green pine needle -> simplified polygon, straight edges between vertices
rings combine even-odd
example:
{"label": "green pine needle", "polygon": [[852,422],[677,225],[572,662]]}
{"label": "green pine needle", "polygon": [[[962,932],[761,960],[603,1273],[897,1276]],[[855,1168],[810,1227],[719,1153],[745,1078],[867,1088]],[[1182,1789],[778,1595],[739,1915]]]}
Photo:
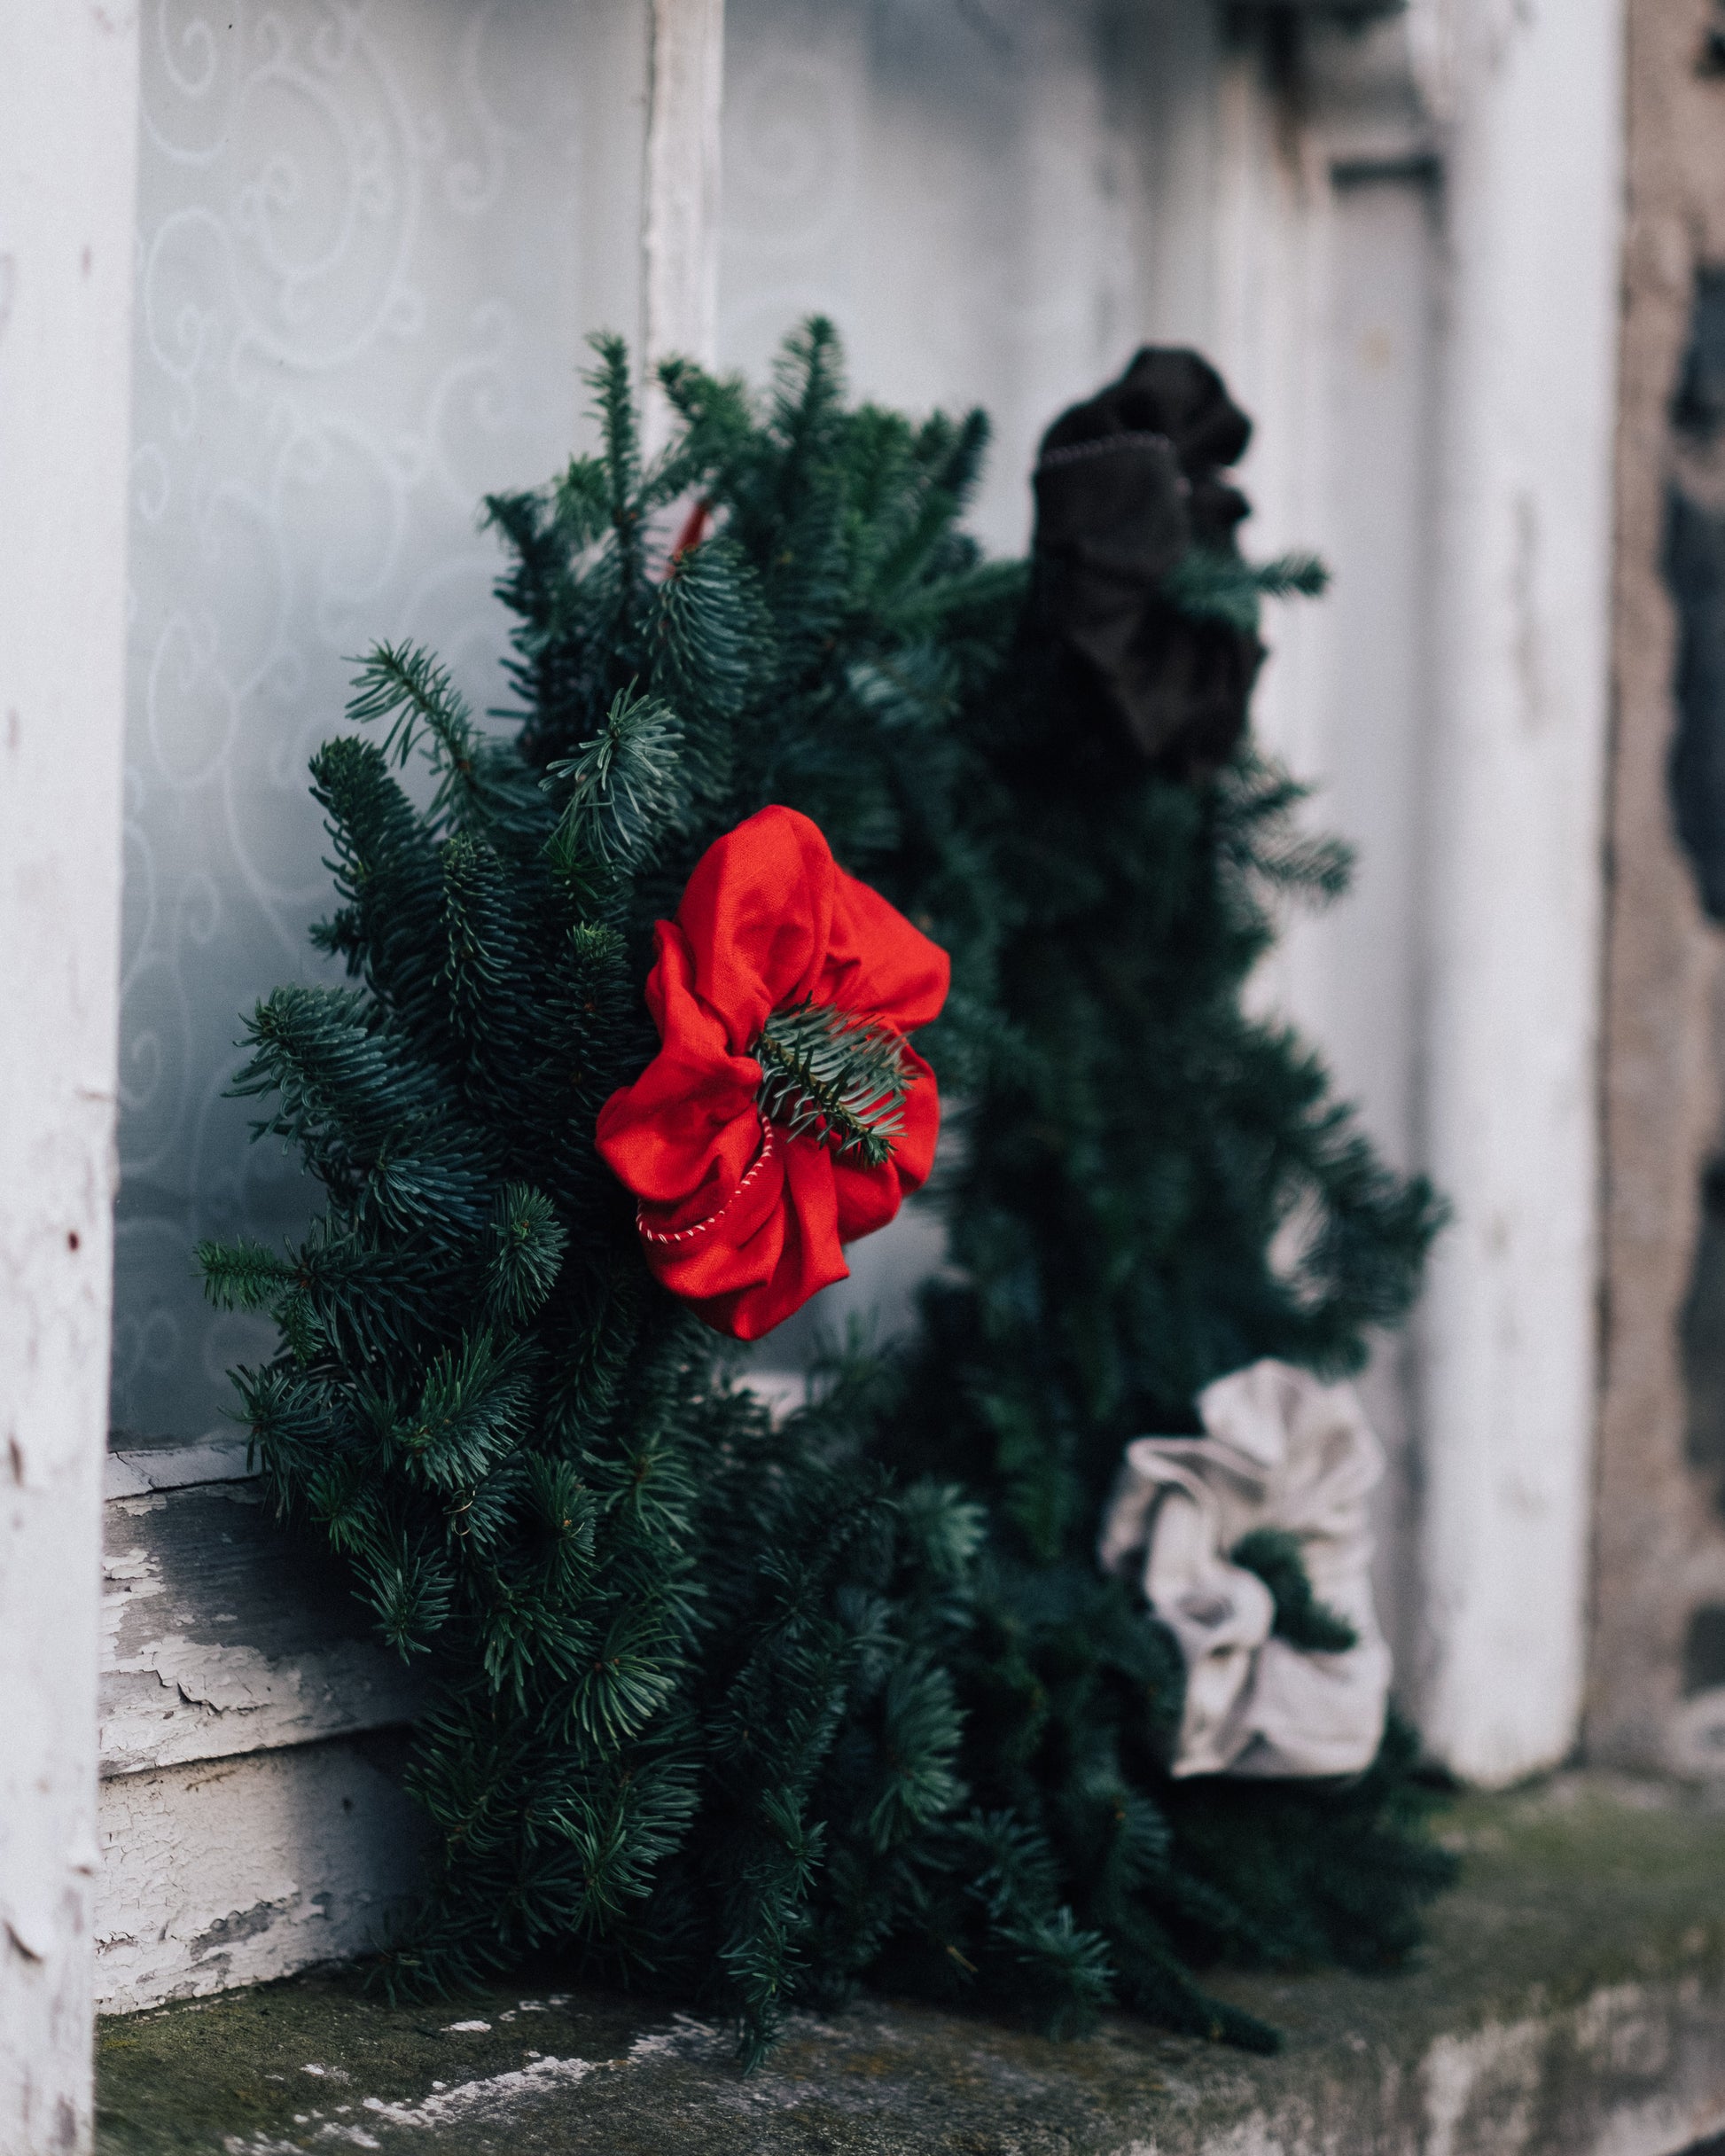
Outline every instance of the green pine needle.
{"label": "green pine needle", "polygon": [[428,651],[409,644],[381,644],[359,665],[347,715],[356,723],[385,723],[384,752],[403,766],[421,737],[428,733],[444,761],[458,766],[471,757],[473,731],[472,715],[446,669]]}
{"label": "green pine needle", "polygon": [[543,1305],[556,1281],[569,1238],[550,1199],[526,1183],[511,1183],[500,1192],[492,1219],[493,1252],[488,1269],[488,1299],[500,1314],[517,1323],[530,1317]]}
{"label": "green pine needle", "polygon": [[445,1349],[431,1362],[417,1409],[398,1423],[394,1441],[413,1472],[433,1488],[449,1492],[473,1481],[522,1438],[530,1398],[531,1357],[526,1342],[517,1341],[499,1348],[488,1331],[464,1340],[458,1350]]}
{"label": "green pine needle", "polygon": [[600,538],[613,510],[607,465],[602,459],[587,457],[574,458],[554,486],[557,527],[561,540],[569,555],[578,555]]}
{"label": "green pine needle", "polygon": [[1297,596],[1318,597],[1327,589],[1331,573],[1319,558],[1307,552],[1292,552],[1256,565],[1231,552],[1191,547],[1164,576],[1161,588],[1164,596],[1178,611],[1193,617],[1218,621],[1245,635],[1258,629],[1261,598]]}
{"label": "green pine needle", "polygon": [[883,1166],[892,1156],[893,1142],[902,1132],[909,1083],[902,1037],[884,1023],[809,1000],[771,1014],[750,1050],[763,1070],[756,1098],[762,1114],[793,1136],[812,1136],[842,1158],[853,1154],[869,1167]]}
{"label": "green pine needle", "polygon": [[1311,1652],[1343,1653],[1360,1644],[1357,1630],[1348,1619],[1317,1600],[1306,1567],[1299,1536],[1270,1527],[1249,1532],[1230,1551],[1230,1561],[1261,1578],[1271,1593],[1275,1607],[1274,1632],[1294,1647]]}
{"label": "green pine needle", "polygon": [[374,1554],[368,1552],[361,1569],[363,1590],[375,1612],[380,1637],[405,1660],[431,1651],[433,1640],[449,1619],[455,1582],[445,1562],[397,1536]]}
{"label": "green pine needle", "polygon": [[293,1260],[272,1252],[253,1241],[244,1238],[230,1246],[203,1239],[196,1246],[195,1262],[213,1305],[221,1310],[256,1310],[270,1308],[296,1275]]}
{"label": "green pine needle", "polygon": [[682,768],[683,733],[680,720],[661,699],[638,693],[633,684],[616,694],[597,734],[577,755],[549,764],[547,780],[566,782],[564,808],[552,845],[552,858],[566,874],[578,874],[583,867],[623,871],[642,864],[660,840],[681,823],[686,802]]}
{"label": "green pine needle", "polygon": [[426,754],[437,777],[429,819],[434,828],[467,823],[516,836],[531,832],[544,811],[530,777],[498,742],[480,733],[446,668],[425,649],[406,643],[379,645],[359,666],[347,712],[353,723],[385,724],[384,753],[403,766],[417,746]]}
{"label": "green pine needle", "polygon": [[639,513],[634,498],[640,477],[640,441],[628,348],[621,336],[599,332],[588,340],[598,363],[582,378],[594,395],[594,410],[599,421],[604,449],[603,465],[609,488],[609,512],[621,543],[631,548],[638,543]]}

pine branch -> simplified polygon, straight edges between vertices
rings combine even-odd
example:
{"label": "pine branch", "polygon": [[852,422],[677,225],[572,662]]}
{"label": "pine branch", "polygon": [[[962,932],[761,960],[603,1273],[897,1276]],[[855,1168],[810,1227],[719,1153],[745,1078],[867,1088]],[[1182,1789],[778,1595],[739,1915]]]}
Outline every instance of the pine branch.
{"label": "pine branch", "polygon": [[535,991],[539,973],[536,931],[542,917],[535,862],[511,875],[495,845],[464,831],[452,837],[441,850],[442,908],[446,955],[440,980],[446,996],[441,1014],[466,1098],[496,1103],[514,1095],[545,1049],[544,1016]]}
{"label": "pine branch", "polygon": [[[591,1548],[572,1540],[568,1551],[568,1576],[576,1591],[567,1599],[545,1595],[541,1580],[499,1577],[489,1582],[490,1600],[480,1622],[481,1660],[486,1681],[494,1694],[505,1695],[522,1715],[550,1690],[567,1685],[583,1674],[594,1653],[595,1628],[581,1591],[592,1570]],[[457,1532],[463,1514],[457,1506],[451,1517]]]}
{"label": "pine branch", "polygon": [[953,527],[961,506],[957,496],[937,485],[930,488],[908,526],[881,558],[871,582],[869,598],[884,611],[888,611],[903,592],[922,584],[941,543]]}
{"label": "pine branch", "polygon": [[1326,592],[1331,581],[1331,572],[1321,558],[1308,551],[1295,551],[1253,566],[1253,574],[1260,593],[1266,598],[1300,597],[1318,598]]}
{"label": "pine branch", "polygon": [[328,1217],[316,1223],[298,1252],[277,1256],[254,1245],[199,1245],[199,1260],[208,1296],[217,1308],[269,1308],[278,1317],[292,1352],[301,1363],[326,1356],[361,1367],[388,1364],[427,1339],[441,1336],[449,1310],[447,1269],[441,1273],[435,1250],[384,1249],[367,1235],[345,1230]]}
{"label": "pine branch", "polygon": [[769,631],[755,574],[737,544],[722,534],[685,551],[671,566],[660,588],[652,629],[654,689],[682,712],[694,712],[722,724],[735,722],[757,690]]}
{"label": "pine branch", "polygon": [[657,698],[637,694],[632,686],[614,698],[600,733],[576,756],[548,766],[547,780],[567,782],[566,799],[552,844],[551,858],[562,874],[578,880],[590,870],[625,871],[639,867],[683,816],[687,800],[683,766],[683,727],[670,707]]}
{"label": "pine branch", "polygon": [[293,1262],[244,1238],[230,1246],[203,1239],[196,1246],[195,1261],[211,1302],[218,1310],[258,1310],[270,1308],[294,1275]]}
{"label": "pine branch", "polygon": [[448,953],[442,971],[461,1030],[471,1034],[481,1031],[498,1002],[507,1002],[511,983],[519,976],[523,955],[512,934],[502,871],[496,850],[460,832],[443,848],[441,863]]}
{"label": "pine branch", "polygon": [[538,1544],[532,1584],[540,1599],[551,1607],[573,1607],[596,1562],[597,1503],[571,1462],[531,1452],[523,1462],[519,1518],[530,1526]]}
{"label": "pine branch", "polygon": [[609,465],[604,460],[589,457],[574,458],[556,482],[553,493],[556,534],[566,558],[580,554],[599,539],[614,511]]}
{"label": "pine branch", "polygon": [[812,316],[786,340],[782,355],[775,363],[770,426],[785,450],[786,478],[792,481],[801,477],[809,463],[826,455],[842,405],[844,388],[843,363],[836,331],[829,318]]}
{"label": "pine branch", "polygon": [[357,1221],[365,1215],[393,1232],[422,1236],[445,1248],[476,1234],[484,1216],[488,1164],[484,1136],[455,1115],[444,1080],[379,1023],[378,1012],[355,992],[284,986],[259,1006],[246,1029],[253,1053],[229,1090],[235,1097],[276,1094],[277,1107],[254,1125],[254,1136],[279,1135],[294,1140],[337,1205]]}
{"label": "pine branch", "polygon": [[229,1093],[237,1098],[276,1094],[278,1105],[254,1131],[290,1137],[317,1150],[321,1162],[332,1152],[363,1162],[374,1158],[405,1123],[423,1123],[435,1113],[441,1092],[433,1075],[399,1054],[379,1024],[374,1009],[356,992],[284,985],[257,1007],[246,1029],[252,1055],[236,1075]]}
{"label": "pine branch", "polygon": [[487,1300],[501,1317],[519,1324],[541,1309],[555,1285],[569,1238],[549,1198],[525,1183],[511,1183],[499,1193],[491,1223],[492,1252],[488,1269]]}
{"label": "pine branch", "polygon": [[955,514],[968,506],[980,480],[993,436],[993,427],[986,410],[975,407],[956,426],[943,414],[931,415],[917,434],[916,450],[918,464],[928,473],[932,484],[950,500]]}
{"label": "pine branch", "polygon": [[1276,761],[1250,749],[1237,759],[1218,782],[1218,803],[1223,812],[1215,836],[1218,866],[1236,879],[1236,890],[1256,881],[1320,909],[1345,894],[1353,878],[1354,851],[1343,840],[1302,832],[1294,821],[1296,812],[1310,797],[1311,788],[1292,778]]}
{"label": "pine branch", "polygon": [[[680,363],[660,371],[683,434],[645,472],[625,350],[599,340],[592,375],[602,446],[543,488],[487,504],[506,551],[516,738],[482,727],[428,652],[387,645],[361,671],[353,735],[317,756],[338,903],[317,941],[348,966],[347,990],[284,988],[258,1011],[239,1085],[324,1185],[324,1212],[297,1250],[205,1247],[208,1293],[276,1317],[277,1352],[237,1380],[269,1497],[324,1534],[401,1652],[431,1657],[438,1702],[417,1729],[410,1784],[436,1830],[427,1903],[386,1957],[383,1981],[409,1992],[500,1971],[542,1947],[607,1980],[706,1993],[757,2058],[788,2005],[841,1999],[859,1979],[1033,2009],[1047,2027],[1077,2028],[1111,1996],[1189,2031],[1263,2045],[1269,2033],[1199,1991],[1185,1954],[1393,1960],[1440,1878],[1405,1746],[1341,1789],[1189,1789],[1160,1765],[1183,1678],[1170,1637],[1089,1561],[1095,1515],[1125,1429],[1175,1426],[1202,1382],[1259,1352],[1345,1368],[1366,1324],[1405,1307],[1435,1217],[1431,1193],[1382,1168],[1300,1045],[1240,1009],[1240,982],[1274,935],[1276,892],[1336,888],[1341,859],[1297,829],[1300,789],[1248,755],[1190,785],[1101,754],[1026,629],[1024,565],[985,563],[956,519],[986,447],[986,424],[847,405],[831,326],[810,322],[786,350],[769,400]],[[942,1022],[942,1078],[971,1096],[946,1181],[958,1270],[930,1288],[910,1359],[890,1363],[858,1337],[784,1425],[728,1382],[710,1337],[644,1265],[629,1201],[594,1152],[594,1117],[654,1051],[640,988],[647,944],[704,846],[769,800],[813,814],[839,853],[950,948],[962,988]],[[850,1160],[887,1160],[906,1112],[905,1047],[877,1021],[808,1004],[774,1018],[758,1046],[762,1110]],[[1189,559],[1164,599],[1237,628],[1267,597],[1317,588],[1312,563]],[[652,512],[684,487],[713,504],[719,533],[648,577]],[[1297,1267],[1273,1269],[1265,1250],[1296,1197],[1312,1221]],[[418,749],[436,774],[430,811],[415,808],[393,767]]]}
{"label": "pine branch", "polygon": [[854,699],[870,721],[887,730],[915,730],[926,737],[949,726],[956,708],[956,671],[950,655],[932,641],[910,644],[889,655],[856,660],[847,669],[846,683]]}
{"label": "pine branch", "polygon": [[338,894],[349,902],[330,923],[312,932],[314,943],[345,957],[349,974],[360,976],[383,1005],[416,1037],[433,1045],[439,1040],[443,1002],[436,989],[436,965],[417,932],[440,882],[434,840],[389,769],[387,757],[376,742],[343,735],[323,745],[310,762],[313,798],[324,808],[334,855],[328,861]]}
{"label": "pine branch", "polygon": [[531,1393],[531,1348],[519,1338],[499,1348],[487,1331],[464,1340],[459,1351],[446,1349],[431,1363],[417,1409],[396,1426],[393,1441],[411,1472],[431,1488],[446,1492],[472,1484],[524,1437]]}
{"label": "pine branch", "polygon": [[1294,551],[1262,564],[1251,563],[1235,554],[1192,546],[1164,576],[1161,586],[1164,597],[1181,613],[1196,618],[1215,620],[1245,635],[1256,632],[1261,598],[1295,596],[1319,597],[1327,588],[1331,572],[1315,555]]}
{"label": "pine branch", "polygon": [[963,1727],[952,1672],[919,1656],[901,1661],[886,1681],[882,1713],[882,1747],[891,1775],[868,1817],[866,1832],[876,1851],[884,1852],[908,1840],[921,1828],[953,1811],[968,1793],[956,1769]]}
{"label": "pine branch", "polygon": [[1230,1561],[1259,1577],[1270,1590],[1274,1605],[1274,1632],[1297,1648],[1310,1652],[1343,1653],[1360,1644],[1357,1630],[1349,1620],[1317,1599],[1307,1571],[1299,1537],[1284,1530],[1263,1527],[1246,1535],[1229,1552]]}
{"label": "pine branch", "polygon": [[454,1590],[454,1580],[446,1562],[399,1532],[374,1554],[368,1552],[361,1567],[367,1597],[375,1611],[380,1637],[406,1660],[428,1652],[448,1620]]}
{"label": "pine branch", "polygon": [[987,1533],[987,1512],[981,1504],[964,1496],[958,1484],[940,1484],[924,1477],[909,1486],[898,1497],[898,1510],[907,1535],[915,1549],[919,1569],[924,1567],[942,1588],[958,1585],[967,1580],[984,1546]]}
{"label": "pine branch", "polygon": [[1004,1922],[998,1926],[1000,1939],[1013,1950],[1039,2011],[1043,2032],[1058,2041],[1086,2034],[1095,2027],[1100,2011],[1113,2000],[1113,1958],[1107,1941],[1101,1933],[1079,1927],[1070,1906],[1062,1905],[1050,1918]]}
{"label": "pine branch", "polygon": [[362,1590],[376,1603],[375,1589],[391,1570],[386,1556],[381,1554],[389,1535],[379,1485],[363,1460],[338,1442],[310,1462],[303,1492],[307,1512],[322,1526],[333,1550],[355,1560],[362,1572]]}
{"label": "pine branch", "polygon": [[426,650],[405,644],[396,646],[379,644],[359,666],[347,714],[355,723],[386,723],[384,752],[403,766],[424,732],[430,734],[443,766],[458,769],[471,765],[473,735],[472,716],[445,668]]}
{"label": "pine branch", "polygon": [[894,626],[907,635],[927,634],[952,617],[1015,611],[1021,606],[1029,588],[1029,565],[1024,561],[986,562],[959,569],[925,583],[915,585],[894,598],[887,615]]}
{"label": "pine branch", "polygon": [[529,835],[542,821],[543,808],[531,777],[513,747],[481,737],[447,670],[426,650],[406,644],[394,645],[377,645],[355,675],[347,715],[355,723],[386,723],[385,753],[403,766],[415,747],[423,746],[438,779],[428,816],[433,825],[472,822],[516,835]]}
{"label": "pine branch", "polygon": [[322,1389],[276,1363],[259,1369],[242,1369],[235,1372],[235,1384],[244,1418],[252,1432],[247,1460],[257,1461],[278,1517],[288,1517],[300,1507],[308,1480],[328,1450],[333,1433],[330,1405]]}
{"label": "pine branch", "polygon": [[627,345],[620,336],[600,332],[589,338],[598,363],[582,378],[594,394],[594,409],[600,426],[608,512],[621,565],[622,591],[628,596],[640,580],[643,565],[643,508],[638,497],[641,480],[640,441]]}
{"label": "pine branch", "polygon": [[658,382],[684,425],[678,452],[683,490],[714,489],[734,501],[742,475],[758,456],[759,435],[749,391],[740,376],[715,377],[682,357],[671,357],[660,363]]}
{"label": "pine branch", "polygon": [[892,1156],[892,1141],[902,1132],[908,1089],[902,1038],[884,1023],[808,1001],[770,1015],[750,1051],[763,1068],[757,1097],[761,1113],[794,1137],[810,1134],[842,1157],[855,1152],[870,1168],[884,1165]]}

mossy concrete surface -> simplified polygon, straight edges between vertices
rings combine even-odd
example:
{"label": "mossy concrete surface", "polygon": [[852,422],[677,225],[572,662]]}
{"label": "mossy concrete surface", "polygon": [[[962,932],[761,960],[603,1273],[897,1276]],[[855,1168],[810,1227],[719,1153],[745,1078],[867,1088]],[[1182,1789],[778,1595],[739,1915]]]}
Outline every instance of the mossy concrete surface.
{"label": "mossy concrete surface", "polygon": [[1219,1976],[1214,1988],[1286,2031],[1283,2055],[1263,2060],[1112,2019],[1096,2037],[1062,2045],[983,2019],[871,1998],[830,2019],[797,2017],[765,2070],[740,2078],[724,2030],[694,2016],[616,1996],[496,1987],[432,2006],[389,2007],[338,1971],[104,2022],[98,2038],[98,2156],[287,2156],[287,2152],[435,2148],[452,2156],[709,2152],[728,2156],[1669,2156],[1725,2127],[1725,1806],[1698,1789],[1573,1774],[1502,1797],[1464,1799],[1447,1824],[1464,1859],[1463,1882],[1435,1912],[1430,1946],[1412,1968],[1388,1979],[1325,1973]]}

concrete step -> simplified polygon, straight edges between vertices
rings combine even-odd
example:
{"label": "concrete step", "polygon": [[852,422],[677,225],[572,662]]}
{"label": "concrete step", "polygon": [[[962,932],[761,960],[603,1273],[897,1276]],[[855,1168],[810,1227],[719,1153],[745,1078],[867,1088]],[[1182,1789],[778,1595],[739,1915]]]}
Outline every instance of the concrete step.
{"label": "concrete step", "polygon": [[1456,1805],[1448,1830],[1465,1857],[1463,1883],[1435,1914],[1431,1943],[1415,1966],[1390,1979],[1325,1972],[1218,1976],[1214,1988],[1286,2031],[1284,2054],[1263,2060],[1112,2019],[1095,2037],[1062,2045],[972,2016],[870,1998],[829,2020],[799,2016],[764,2070],[739,2078],[725,2030],[697,2014],[619,1997],[497,1987],[433,2006],[395,2008],[362,1995],[352,1972],[325,1972],[104,2022],[98,2058],[98,2156],[262,2156],[355,2149],[503,2156],[1672,2156],[1725,2130],[1725,1798],[1698,1788],[1581,1773]]}

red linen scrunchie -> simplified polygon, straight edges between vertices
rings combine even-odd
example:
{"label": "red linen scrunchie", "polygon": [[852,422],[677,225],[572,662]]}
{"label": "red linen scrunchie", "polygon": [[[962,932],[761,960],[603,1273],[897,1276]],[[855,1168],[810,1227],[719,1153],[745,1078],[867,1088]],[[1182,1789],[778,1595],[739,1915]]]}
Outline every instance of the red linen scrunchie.
{"label": "red linen scrunchie", "polygon": [[875,1167],[808,1129],[796,1135],[762,1117],[756,1098],[763,1072],[752,1050],[769,1016],[809,1003],[883,1023],[902,1035],[933,1020],[944,1004],[950,975],[948,957],[872,889],[839,870],[818,826],[800,812],[772,805],[712,844],[693,871],[673,921],[655,925],[657,956],[645,992],[663,1045],[639,1079],[606,1101],[597,1123],[597,1151],[637,1199],[639,1230],[652,1270],[714,1329],[747,1341],[760,1338],[848,1269],[840,1246],[885,1225],[930,1173],[940,1121],[934,1074],[907,1045],[900,1052],[907,1090],[889,1158]]}

